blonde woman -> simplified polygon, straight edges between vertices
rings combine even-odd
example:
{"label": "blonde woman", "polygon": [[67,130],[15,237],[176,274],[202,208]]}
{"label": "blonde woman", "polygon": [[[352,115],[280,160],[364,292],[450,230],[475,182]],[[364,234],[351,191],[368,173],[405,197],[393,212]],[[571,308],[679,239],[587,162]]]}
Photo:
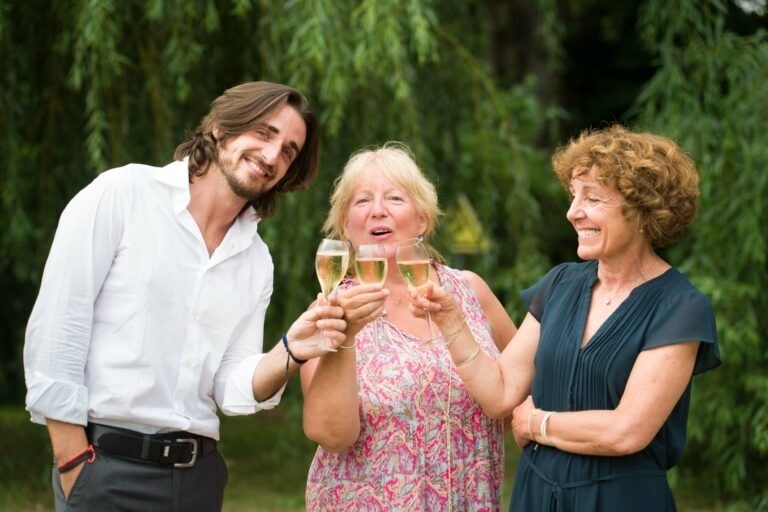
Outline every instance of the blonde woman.
{"label": "blonde woman", "polygon": [[[500,510],[503,469],[503,429],[500,421],[489,418],[465,389],[443,347],[424,342],[430,338],[429,323],[409,312],[408,285],[398,271],[394,254],[399,243],[420,237],[428,241],[440,212],[434,187],[425,177],[404,145],[391,143],[382,147],[361,151],[352,156],[338,180],[331,198],[331,208],[325,227],[328,234],[349,240],[354,247],[376,243],[384,247],[389,265],[384,284],[360,284],[353,277],[342,284],[338,299],[345,311],[347,339],[338,351],[304,365],[301,375],[304,394],[304,426],[306,435],[320,444],[309,471],[306,501],[308,511],[438,511]],[[496,357],[517,329],[486,283],[474,273],[452,269],[433,260],[428,279],[446,289],[466,318],[467,327],[490,357]],[[454,333],[443,331],[440,337],[449,342]]]}

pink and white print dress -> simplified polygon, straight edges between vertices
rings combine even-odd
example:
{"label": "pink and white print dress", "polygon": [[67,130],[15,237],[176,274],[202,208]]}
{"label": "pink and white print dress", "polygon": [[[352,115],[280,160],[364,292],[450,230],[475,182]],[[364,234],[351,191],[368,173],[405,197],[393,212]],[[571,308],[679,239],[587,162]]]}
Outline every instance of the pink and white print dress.
{"label": "pink and white print dress", "polygon": [[[399,330],[385,320],[378,319],[378,339],[374,339],[373,323],[369,323],[357,336],[357,373],[360,391],[361,432],[356,444],[340,453],[330,453],[318,448],[309,471],[306,498],[307,510],[313,512],[430,511],[500,511],[504,456],[502,423],[487,416],[465,389],[445,347],[424,347],[422,341]],[[467,323],[484,351],[495,358],[499,355],[486,317],[475,295],[459,271],[437,264],[436,269],[442,286],[453,295],[465,313]]]}

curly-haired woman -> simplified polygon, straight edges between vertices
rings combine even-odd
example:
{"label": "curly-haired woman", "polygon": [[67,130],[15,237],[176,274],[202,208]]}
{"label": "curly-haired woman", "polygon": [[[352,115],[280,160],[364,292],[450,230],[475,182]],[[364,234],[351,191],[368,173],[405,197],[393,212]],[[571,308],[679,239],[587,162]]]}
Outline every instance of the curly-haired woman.
{"label": "curly-haired woman", "polygon": [[510,511],[675,511],[666,472],[679,462],[685,443],[692,377],[720,364],[714,316],[708,299],[655,251],[679,238],[695,216],[699,178],[694,164],[671,139],[614,126],[603,130],[585,133],[555,154],[553,161],[556,174],[573,198],[567,216],[578,236],[578,256],[586,262],[559,264],[521,295],[529,311],[518,331],[497,361],[486,355],[479,347],[451,296],[433,283],[411,294],[412,310],[429,309],[442,332],[460,331],[448,349],[465,386],[490,416],[500,418],[513,413],[512,425],[516,442],[522,449]]}

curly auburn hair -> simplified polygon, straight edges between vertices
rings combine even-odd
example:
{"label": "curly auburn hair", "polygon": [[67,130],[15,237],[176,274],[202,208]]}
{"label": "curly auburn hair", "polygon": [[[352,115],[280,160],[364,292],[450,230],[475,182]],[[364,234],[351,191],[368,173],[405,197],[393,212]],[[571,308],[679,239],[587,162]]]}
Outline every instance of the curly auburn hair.
{"label": "curly auburn hair", "polygon": [[679,239],[693,220],[697,212],[699,192],[699,174],[692,159],[670,138],[647,133],[634,133],[619,125],[615,125],[608,128],[594,131],[587,130],[567,145],[558,149],[552,157],[553,168],[560,182],[567,188],[573,178],[590,172],[592,168],[596,168],[596,179],[604,185],[616,187],[624,199],[621,214],[646,235],[653,247],[663,247]]}

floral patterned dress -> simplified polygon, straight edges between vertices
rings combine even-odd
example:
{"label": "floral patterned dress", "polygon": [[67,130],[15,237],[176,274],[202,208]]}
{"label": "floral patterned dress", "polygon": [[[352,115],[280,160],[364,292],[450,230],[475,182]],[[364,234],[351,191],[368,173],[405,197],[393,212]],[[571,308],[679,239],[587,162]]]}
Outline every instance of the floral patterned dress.
{"label": "floral patterned dress", "polygon": [[[318,448],[309,472],[306,499],[307,511],[499,511],[501,505],[504,456],[502,423],[487,416],[465,389],[444,346],[425,347],[421,340],[401,331],[380,317],[376,330],[371,322],[357,335],[357,373],[360,391],[361,432],[356,444],[340,453],[331,453]],[[458,271],[441,265],[435,265],[442,286],[454,296],[464,312],[467,323],[484,351],[496,359],[500,353],[493,340],[489,323],[474,293]],[[349,280],[342,285],[346,287],[355,284]]]}

